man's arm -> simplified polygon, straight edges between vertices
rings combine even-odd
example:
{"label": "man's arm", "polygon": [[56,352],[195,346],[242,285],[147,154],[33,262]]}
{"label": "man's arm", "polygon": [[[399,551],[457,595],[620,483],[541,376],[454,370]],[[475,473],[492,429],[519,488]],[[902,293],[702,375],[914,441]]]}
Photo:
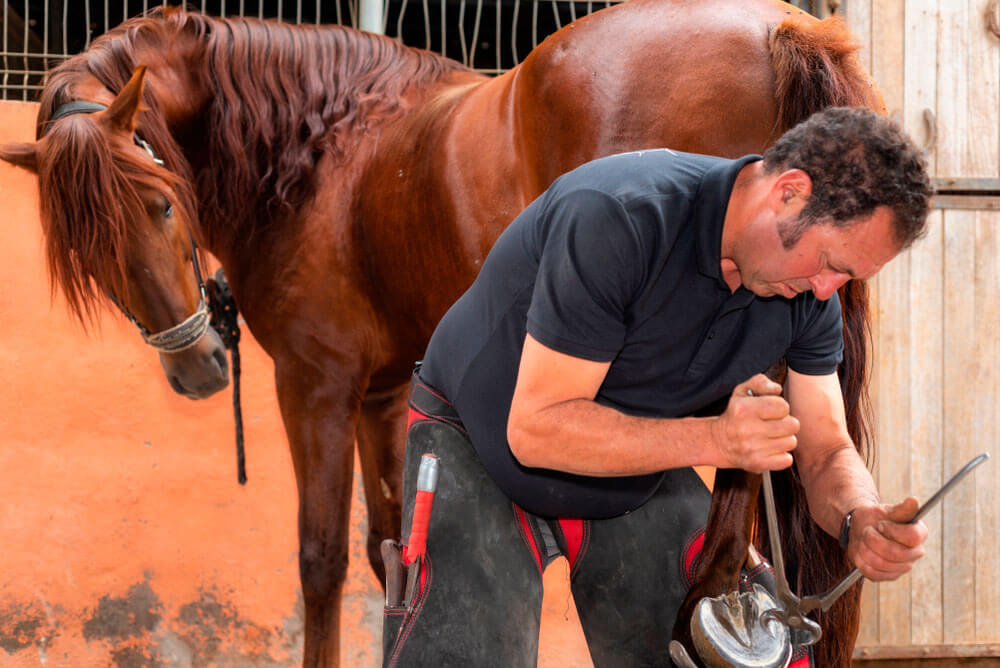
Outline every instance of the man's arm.
{"label": "man's arm", "polygon": [[757,470],[786,468],[792,461],[788,452],[794,448],[798,422],[789,415],[788,404],[779,396],[781,388],[761,374],[736,387],[726,412],[720,417],[663,419],[631,416],[593,401],[611,364],[577,358],[548,348],[528,334],[525,341],[508,422],[508,440],[514,455],[522,465],[592,476],[618,476],[651,473],[679,467],[701,465]]}
{"label": "man's arm", "polygon": [[791,411],[800,421],[800,428],[795,458],[813,519],[830,535],[838,537],[845,514],[853,510],[848,549],[848,556],[867,578],[874,580],[892,580],[909,571],[915,561],[923,555],[927,528],[922,522],[908,524],[919,506],[913,496],[894,506],[881,503],[874,481],[857,452],[848,433],[839,382],[836,375],[810,376],[789,370],[786,389]]}

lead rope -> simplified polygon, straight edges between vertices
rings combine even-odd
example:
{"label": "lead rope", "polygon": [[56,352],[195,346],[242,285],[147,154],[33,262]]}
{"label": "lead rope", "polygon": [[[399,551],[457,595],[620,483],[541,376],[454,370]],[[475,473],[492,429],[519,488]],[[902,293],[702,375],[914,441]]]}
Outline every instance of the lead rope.
{"label": "lead rope", "polygon": [[219,335],[225,347],[231,351],[231,361],[233,384],[233,404],[236,434],[238,480],[241,485],[245,485],[247,480],[245,465],[244,437],[240,386],[241,366],[239,349],[240,331],[238,320],[238,309],[223,271],[220,267],[212,279],[207,282],[209,290],[211,317],[211,325]]}

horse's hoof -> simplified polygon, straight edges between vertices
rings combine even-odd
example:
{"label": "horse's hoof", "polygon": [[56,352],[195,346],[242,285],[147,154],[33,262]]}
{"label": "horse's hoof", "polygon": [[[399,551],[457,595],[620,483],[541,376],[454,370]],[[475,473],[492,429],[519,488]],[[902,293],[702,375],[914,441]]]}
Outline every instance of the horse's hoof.
{"label": "horse's hoof", "polygon": [[763,618],[765,612],[777,608],[777,603],[767,590],[755,583],[751,592],[739,594],[732,592],[716,597],[706,597],[699,602],[691,619],[691,634],[695,650],[701,661],[710,668],[728,668],[734,666],[752,666],[756,668],[782,668],[787,665],[792,651],[789,630],[785,625],[775,621],[768,621]]}

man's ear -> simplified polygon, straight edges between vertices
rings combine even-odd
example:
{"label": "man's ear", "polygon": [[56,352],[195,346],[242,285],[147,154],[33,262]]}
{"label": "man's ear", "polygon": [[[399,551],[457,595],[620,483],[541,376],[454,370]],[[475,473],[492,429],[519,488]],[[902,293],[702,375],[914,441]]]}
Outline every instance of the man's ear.
{"label": "man's ear", "polygon": [[106,119],[114,129],[118,129],[130,134],[135,130],[135,116],[140,109],[146,65],[136,67],[130,79],[109,107],[103,114]]}
{"label": "man's ear", "polygon": [[799,211],[811,195],[812,183],[811,179],[807,173],[800,169],[790,169],[780,174],[773,184],[769,199],[769,203],[776,213],[781,213],[790,208]]}
{"label": "man's ear", "polygon": [[0,146],[0,159],[17,166],[23,167],[36,174],[38,173],[38,162],[36,144],[32,143],[11,143]]}

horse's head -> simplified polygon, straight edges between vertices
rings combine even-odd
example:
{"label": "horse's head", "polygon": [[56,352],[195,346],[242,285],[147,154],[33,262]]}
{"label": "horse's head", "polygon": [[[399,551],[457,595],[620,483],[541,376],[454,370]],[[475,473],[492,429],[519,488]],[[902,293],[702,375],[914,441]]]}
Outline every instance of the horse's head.
{"label": "horse's head", "polygon": [[162,166],[153,149],[136,130],[145,70],[141,66],[109,105],[77,101],[53,109],[37,142],[0,146],[0,158],[35,172],[39,176],[40,208],[50,277],[65,295],[71,309],[84,323],[91,319],[103,299],[116,304],[139,328],[145,339],[159,351],[162,364],[173,390],[191,398],[206,398],[228,384],[228,363],[221,339],[209,325],[192,232],[196,211],[187,182]]}

